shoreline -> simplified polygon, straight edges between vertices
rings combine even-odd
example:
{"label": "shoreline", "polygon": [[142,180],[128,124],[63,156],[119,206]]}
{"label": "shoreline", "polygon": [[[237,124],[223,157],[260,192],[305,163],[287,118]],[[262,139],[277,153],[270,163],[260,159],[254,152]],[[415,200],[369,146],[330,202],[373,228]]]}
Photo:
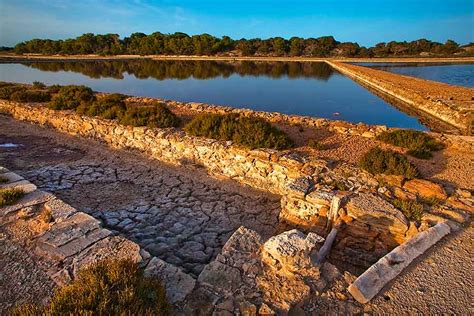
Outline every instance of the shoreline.
{"label": "shoreline", "polygon": [[243,57],[219,56],[201,56],[145,55],[118,55],[110,56],[88,55],[69,55],[65,56],[59,55],[38,55],[34,54],[28,55],[22,55],[0,54],[0,62],[44,61],[115,61],[138,60],[142,59],[147,60],[163,60],[202,61],[232,61],[281,62],[356,62],[363,63],[367,62],[380,63],[469,63],[474,63],[474,57],[450,57],[446,58],[430,57],[399,57],[359,58],[326,58],[304,57],[257,57],[253,56]]}

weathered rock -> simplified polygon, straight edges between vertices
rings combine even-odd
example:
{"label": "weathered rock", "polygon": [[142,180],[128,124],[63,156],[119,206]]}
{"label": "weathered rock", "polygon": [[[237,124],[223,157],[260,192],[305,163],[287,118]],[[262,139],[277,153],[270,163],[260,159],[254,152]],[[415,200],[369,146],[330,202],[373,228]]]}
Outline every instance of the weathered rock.
{"label": "weathered rock", "polygon": [[30,193],[36,190],[37,188],[35,185],[26,180],[21,180],[19,181],[6,183],[4,184],[0,184],[0,189],[6,189],[13,188],[20,189],[26,194]]}
{"label": "weathered rock", "polygon": [[383,231],[389,231],[396,234],[402,234],[404,235],[408,228],[408,221],[402,213],[392,205],[376,195],[368,193],[360,193],[352,197],[351,197],[346,207],[348,214],[358,221],[362,222]]}
{"label": "weathered rock", "polygon": [[259,315],[275,315],[275,311],[271,308],[265,303],[262,303],[258,311]]}
{"label": "weathered rock", "polygon": [[314,233],[310,233],[306,236],[301,232],[295,229],[294,229],[272,237],[263,245],[262,256],[263,261],[277,271],[286,274],[301,274],[308,273],[316,277],[319,275],[319,269],[311,259],[311,253],[319,243],[323,242],[324,238]]}
{"label": "weathered rock", "polygon": [[415,194],[425,198],[431,198],[446,199],[447,195],[445,191],[441,185],[432,182],[427,180],[421,179],[415,179],[408,181],[404,184],[403,188]]}
{"label": "weathered rock", "polygon": [[400,175],[392,175],[378,174],[376,177],[379,182],[383,185],[388,184],[386,185],[393,186],[402,187],[404,181],[404,177]]}
{"label": "weathered rock", "polygon": [[[7,180],[7,184],[12,184],[10,183],[17,182],[23,180],[24,180],[24,178],[15,173],[11,172],[6,172],[1,174],[2,178],[6,179]],[[4,185],[3,183],[2,185]]]}
{"label": "weathered rock", "polygon": [[185,273],[180,269],[174,266],[169,264],[162,260],[155,257],[150,260],[150,261],[145,269],[145,275],[147,276],[159,278],[166,289],[167,296],[171,303],[175,303],[184,300],[193,290],[195,288],[196,280],[189,275]]}
{"label": "weathered rock", "polygon": [[140,254],[140,247],[135,243],[119,236],[109,236],[97,242],[90,247],[87,248],[74,257],[71,264],[73,277],[76,277],[79,271],[99,261],[110,259],[118,260],[123,259],[129,259],[135,263],[139,263],[143,260]]}
{"label": "weathered rock", "polygon": [[239,309],[242,316],[256,316],[257,314],[257,307],[253,304],[247,301],[244,301],[239,304]]}
{"label": "weathered rock", "polygon": [[110,235],[111,233],[109,230],[101,228],[98,221],[89,215],[82,213],[77,213],[69,218],[53,226],[45,234],[38,238],[37,245],[37,249],[39,253],[48,257],[62,260],[80,252],[89,246]]}

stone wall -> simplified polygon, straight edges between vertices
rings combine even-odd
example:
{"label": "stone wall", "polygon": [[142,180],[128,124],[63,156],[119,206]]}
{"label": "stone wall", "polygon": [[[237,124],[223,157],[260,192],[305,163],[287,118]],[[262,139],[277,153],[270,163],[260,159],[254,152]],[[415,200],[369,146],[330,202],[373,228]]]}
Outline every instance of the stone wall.
{"label": "stone wall", "polygon": [[55,111],[39,105],[30,105],[4,101],[0,101],[0,111],[9,113],[16,119],[27,121],[38,124],[50,126],[62,132],[102,141],[115,148],[130,149],[137,150],[159,160],[176,165],[192,165],[206,168],[209,174],[216,176],[224,176],[250,186],[277,194],[284,194],[288,183],[303,176],[310,176],[327,164],[324,160],[305,158],[295,153],[287,151],[263,150],[249,150],[228,142],[188,136],[183,131],[176,129],[164,129],[141,127],[133,127],[121,125],[114,121],[82,116],[70,111]]}

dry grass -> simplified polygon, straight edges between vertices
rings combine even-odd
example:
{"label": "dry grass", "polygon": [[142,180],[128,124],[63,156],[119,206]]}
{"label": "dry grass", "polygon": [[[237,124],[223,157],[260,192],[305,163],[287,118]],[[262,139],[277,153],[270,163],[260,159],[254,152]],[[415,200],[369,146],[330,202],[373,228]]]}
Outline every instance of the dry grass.
{"label": "dry grass", "polygon": [[0,189],[0,207],[11,205],[15,203],[25,195],[24,191],[22,189],[16,188],[7,188],[5,189]]}

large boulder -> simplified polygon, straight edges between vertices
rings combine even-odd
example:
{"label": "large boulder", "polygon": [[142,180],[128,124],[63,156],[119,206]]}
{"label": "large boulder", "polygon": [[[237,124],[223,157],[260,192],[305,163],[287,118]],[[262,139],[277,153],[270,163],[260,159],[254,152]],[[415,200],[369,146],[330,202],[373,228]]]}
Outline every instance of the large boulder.
{"label": "large boulder", "polygon": [[346,206],[348,215],[352,217],[356,220],[366,224],[379,231],[388,231],[393,234],[404,235],[408,229],[409,223],[405,216],[397,209],[394,206],[378,196],[370,193],[359,193],[359,194],[352,196]]}

